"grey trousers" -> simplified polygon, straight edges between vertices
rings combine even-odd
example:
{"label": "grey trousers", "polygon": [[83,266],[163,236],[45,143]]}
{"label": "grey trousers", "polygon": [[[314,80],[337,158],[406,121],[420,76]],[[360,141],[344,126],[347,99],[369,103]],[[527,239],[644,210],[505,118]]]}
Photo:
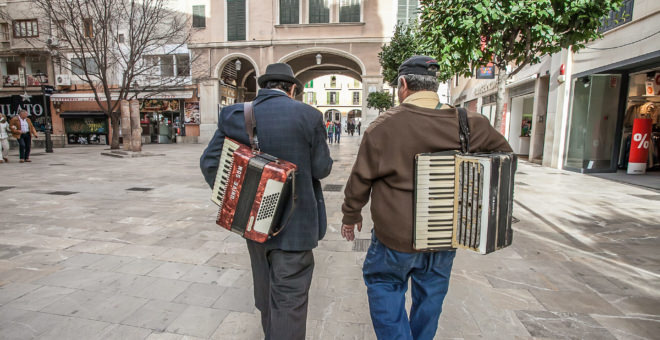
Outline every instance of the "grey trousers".
{"label": "grey trousers", "polygon": [[261,321],[266,340],[305,340],[308,302],[308,294],[311,283],[314,264],[313,251],[285,251],[277,249],[267,249],[261,244],[250,241],[246,241],[250,257],[254,286],[254,295],[256,308],[261,312]]}

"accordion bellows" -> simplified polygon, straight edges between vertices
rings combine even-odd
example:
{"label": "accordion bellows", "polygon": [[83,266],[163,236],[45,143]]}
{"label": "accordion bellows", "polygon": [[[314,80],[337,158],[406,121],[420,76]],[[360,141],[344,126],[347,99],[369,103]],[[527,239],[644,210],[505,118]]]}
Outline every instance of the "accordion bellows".
{"label": "accordion bellows", "polygon": [[433,251],[463,248],[486,254],[510,245],[512,241],[512,230],[511,226],[514,178],[517,164],[517,157],[511,153],[462,154],[457,151],[417,154],[415,161],[413,248],[422,251]]}
{"label": "accordion bellows", "polygon": [[293,194],[296,166],[292,163],[258,152],[253,152],[251,148],[241,144],[229,138],[225,138],[214,185],[211,200],[220,207],[216,222],[220,226],[256,242],[263,243],[278,231],[286,204]]}

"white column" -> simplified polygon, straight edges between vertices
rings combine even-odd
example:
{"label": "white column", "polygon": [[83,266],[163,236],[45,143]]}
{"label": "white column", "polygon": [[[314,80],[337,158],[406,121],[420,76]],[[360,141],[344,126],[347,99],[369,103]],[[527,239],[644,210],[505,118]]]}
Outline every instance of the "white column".
{"label": "white column", "polygon": [[219,87],[218,79],[210,79],[204,81],[199,84],[200,110],[200,132],[199,143],[205,144],[208,143],[215,132],[217,128],[218,119]]}
{"label": "white column", "polygon": [[369,124],[378,117],[379,113],[377,109],[367,109],[367,98],[370,92],[383,91],[383,79],[381,75],[362,76],[362,85],[363,89],[362,94],[362,121],[361,130],[364,131]]}

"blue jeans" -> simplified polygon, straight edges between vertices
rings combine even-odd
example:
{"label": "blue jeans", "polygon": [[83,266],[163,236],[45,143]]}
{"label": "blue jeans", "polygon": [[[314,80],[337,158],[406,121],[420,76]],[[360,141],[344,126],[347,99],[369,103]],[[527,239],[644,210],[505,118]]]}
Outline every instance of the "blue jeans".
{"label": "blue jeans", "polygon": [[[366,285],[372,322],[378,339],[417,340],[432,340],[436,332],[443,302],[448,290],[450,277],[455,251],[448,251],[417,253],[403,253],[388,248],[372,234],[372,241],[363,265],[363,276]],[[412,304],[409,320],[405,308],[405,294],[407,290],[409,277],[411,281]]]}
{"label": "blue jeans", "polygon": [[333,142],[333,133],[328,133],[328,140],[331,145]]}

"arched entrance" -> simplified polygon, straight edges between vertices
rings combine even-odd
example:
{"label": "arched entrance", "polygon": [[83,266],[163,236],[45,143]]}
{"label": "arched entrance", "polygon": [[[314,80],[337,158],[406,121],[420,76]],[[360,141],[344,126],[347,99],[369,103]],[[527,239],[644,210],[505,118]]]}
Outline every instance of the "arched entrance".
{"label": "arched entrance", "polygon": [[218,68],[219,88],[219,106],[222,107],[233,104],[252,100],[256,97],[257,89],[257,83],[256,79],[258,75],[256,66],[251,59],[246,56],[240,55],[229,55],[222,60]]}
{"label": "arched entrance", "polygon": [[347,114],[347,118],[348,122],[355,123],[357,123],[357,121],[360,121],[362,116],[362,111],[357,109],[356,109],[349,111]]}
{"label": "arched entrance", "polygon": [[339,110],[331,109],[324,112],[324,120],[327,121],[337,122],[341,120],[341,113]]}

